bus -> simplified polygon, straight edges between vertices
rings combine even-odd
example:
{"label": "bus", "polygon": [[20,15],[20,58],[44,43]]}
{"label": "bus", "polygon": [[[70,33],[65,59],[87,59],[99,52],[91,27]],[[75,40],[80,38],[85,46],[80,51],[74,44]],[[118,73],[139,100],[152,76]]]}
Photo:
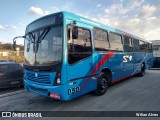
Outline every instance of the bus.
{"label": "bus", "polygon": [[111,84],[134,75],[145,76],[145,70],[151,68],[153,64],[152,46],[151,42],[148,42],[140,38],[112,27],[102,24],[72,13],[63,11],[57,13],[51,14],[40,18],[36,20],[29,24],[26,28],[25,35],[17,37],[13,39],[13,43],[14,49],[16,46],[16,39],[21,37],[24,38],[24,86],[26,90],[31,92],[52,98],[60,100],[70,100],[77,97],[93,91],[97,95],[99,96],[104,94],[109,86]]}

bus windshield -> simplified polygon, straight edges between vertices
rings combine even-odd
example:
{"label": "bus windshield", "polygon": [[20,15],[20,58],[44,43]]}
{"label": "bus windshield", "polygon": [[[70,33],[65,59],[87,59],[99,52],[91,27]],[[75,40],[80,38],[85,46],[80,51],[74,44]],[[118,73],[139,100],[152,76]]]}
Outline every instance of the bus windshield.
{"label": "bus windshield", "polygon": [[54,27],[49,27],[42,29],[31,32],[30,32],[26,35],[25,44],[25,50],[24,54],[25,58],[25,61],[24,61],[26,65],[45,66],[51,65],[59,63],[62,59],[62,37],[63,35],[62,26],[58,26]]}

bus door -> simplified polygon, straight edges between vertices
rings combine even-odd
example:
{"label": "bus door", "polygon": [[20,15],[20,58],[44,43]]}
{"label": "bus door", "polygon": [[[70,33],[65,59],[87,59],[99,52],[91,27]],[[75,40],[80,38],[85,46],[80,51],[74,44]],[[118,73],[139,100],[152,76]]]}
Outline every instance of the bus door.
{"label": "bus door", "polygon": [[[69,86],[68,91],[68,95],[70,95],[70,98],[73,98],[80,95],[92,90],[94,90],[96,87],[96,80],[92,80],[93,76],[92,77],[91,72],[93,69],[93,57],[92,53],[91,30],[91,26],[87,25],[83,23],[79,22],[76,21],[76,25],[68,25],[67,28],[67,47],[68,55],[67,74],[67,78]],[[71,23],[70,21],[69,23]]]}
{"label": "bus door", "polygon": [[127,77],[133,74],[134,71],[133,70],[134,67],[133,66],[134,61],[133,60],[133,56],[134,58],[133,52],[132,39],[128,37],[124,37],[124,53],[122,63],[123,61],[123,77]]}

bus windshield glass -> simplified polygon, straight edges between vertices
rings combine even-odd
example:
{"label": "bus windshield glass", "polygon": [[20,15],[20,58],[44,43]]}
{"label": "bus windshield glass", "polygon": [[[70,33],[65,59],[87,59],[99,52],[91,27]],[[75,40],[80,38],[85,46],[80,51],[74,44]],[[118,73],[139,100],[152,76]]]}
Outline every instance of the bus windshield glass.
{"label": "bus windshield glass", "polygon": [[34,66],[48,66],[56,64],[62,61],[62,44],[63,30],[62,28],[63,24],[62,14],[58,13],[60,14],[51,15],[39,19],[33,22],[27,26],[25,36],[25,43],[24,58],[25,56],[24,63],[25,65]]}
{"label": "bus windshield glass", "polygon": [[63,32],[62,28],[63,24],[63,18],[61,13],[56,13],[58,14],[52,14],[45,17],[43,17],[33,22],[27,26],[25,36],[25,43],[24,58],[25,56],[24,63],[25,65],[36,66],[48,66],[56,64],[62,61],[62,40]]}
{"label": "bus windshield glass", "polygon": [[54,27],[42,29],[38,31],[32,32],[26,35],[25,44],[25,64],[32,65],[42,66],[45,65],[52,65],[58,63],[62,60],[62,27],[60,26],[58,27]]}

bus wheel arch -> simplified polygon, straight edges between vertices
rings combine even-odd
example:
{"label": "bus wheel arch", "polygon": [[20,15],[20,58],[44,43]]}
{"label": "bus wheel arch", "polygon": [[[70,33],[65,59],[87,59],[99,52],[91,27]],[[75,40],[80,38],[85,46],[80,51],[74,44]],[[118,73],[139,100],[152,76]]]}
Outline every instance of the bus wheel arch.
{"label": "bus wheel arch", "polygon": [[109,69],[104,69],[102,70],[101,70],[98,76],[97,85],[97,89],[93,92],[97,95],[100,96],[104,94],[105,94],[106,90],[107,91],[109,84],[110,81],[111,83],[111,74],[110,76],[111,72],[109,71],[107,70]]}
{"label": "bus wheel arch", "polygon": [[103,72],[110,77],[108,83],[109,81],[109,85],[112,81],[112,73],[110,69],[106,68],[105,68],[101,70],[100,73]]}

